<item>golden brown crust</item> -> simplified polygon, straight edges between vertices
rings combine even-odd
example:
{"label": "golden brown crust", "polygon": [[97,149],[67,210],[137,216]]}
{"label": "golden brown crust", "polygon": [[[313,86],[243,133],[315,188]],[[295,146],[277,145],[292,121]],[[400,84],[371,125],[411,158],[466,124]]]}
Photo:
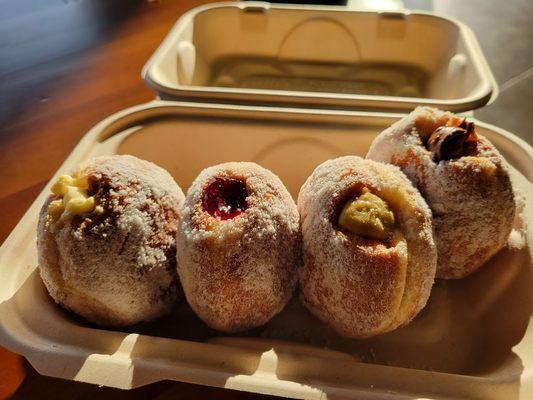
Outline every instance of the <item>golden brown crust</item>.
{"label": "golden brown crust", "polygon": [[[292,294],[296,281],[296,270],[301,262],[299,218],[296,206],[290,195],[277,176],[254,163],[226,163],[205,169],[195,180],[188,191],[177,240],[178,271],[187,300],[198,316],[210,326],[221,331],[236,332],[264,324],[282,309]],[[202,198],[205,186],[215,177],[236,179],[244,181],[248,192],[246,211],[231,219],[221,221],[211,215],[203,209]]]}
{"label": "golden brown crust", "polygon": [[86,166],[91,195],[95,196],[97,204],[104,207],[104,214],[78,217],[65,221],[54,220],[47,212],[49,203],[56,197],[50,196],[41,209],[38,228],[38,254],[41,277],[51,296],[57,303],[94,323],[104,326],[123,326],[153,319],[170,310],[175,302],[179,285],[175,271],[175,236],[184,195],[168,173],[151,163],[128,156],[112,156],[93,159]]}
{"label": "golden brown crust", "polygon": [[437,277],[448,279],[463,278],[477,269],[504,246],[511,231],[516,207],[514,196],[506,164],[503,158],[489,141],[479,133],[476,146],[469,155],[446,161],[435,162],[422,142],[438,127],[455,121],[459,118],[450,113],[426,107],[421,107],[380,134],[371,145],[367,158],[398,165],[424,196],[433,213],[438,251]]}
{"label": "golden brown crust", "polygon": [[[420,195],[398,168],[355,157],[343,157],[323,163],[318,166],[299,191],[298,206],[301,216],[304,256],[304,266],[300,272],[303,303],[317,316],[348,337],[363,338],[389,331],[409,322],[426,304],[435,275],[436,255],[429,209]],[[397,218],[397,228],[392,240],[388,242],[362,238],[339,230],[335,225],[335,215],[339,202],[360,185],[364,185],[388,203]]]}

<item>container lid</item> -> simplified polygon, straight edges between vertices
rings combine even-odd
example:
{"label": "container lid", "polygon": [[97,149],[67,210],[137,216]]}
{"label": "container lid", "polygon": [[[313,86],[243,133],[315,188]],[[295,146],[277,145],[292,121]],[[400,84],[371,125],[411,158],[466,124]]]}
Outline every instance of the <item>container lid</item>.
{"label": "container lid", "polygon": [[224,103],[273,105],[404,112],[420,105],[429,105],[456,112],[482,107],[497,96],[497,85],[472,31],[459,21],[425,12],[403,11],[357,11],[340,7],[277,5],[261,2],[217,3],[194,8],[181,17],[143,69],[143,79],[164,99],[183,99]]}

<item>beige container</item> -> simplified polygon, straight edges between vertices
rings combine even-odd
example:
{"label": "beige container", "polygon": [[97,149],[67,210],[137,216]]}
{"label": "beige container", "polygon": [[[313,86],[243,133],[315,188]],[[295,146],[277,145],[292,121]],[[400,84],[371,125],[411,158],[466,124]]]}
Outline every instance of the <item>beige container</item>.
{"label": "beige container", "polygon": [[[153,323],[123,331],[112,331],[94,328],[60,309],[48,296],[36,269],[36,227],[39,209],[49,192],[49,183],[0,249],[0,345],[25,356],[38,371],[45,375],[127,389],[166,379],[297,398],[413,399],[418,397],[441,399],[533,399],[533,326],[530,322],[533,305],[531,248],[504,249],[475,274],[461,281],[437,281],[427,308],[409,325],[396,331],[367,340],[349,340],[341,338],[312,316],[294,298],[283,312],[266,325],[241,337],[222,335],[205,327],[184,302],[171,315]],[[278,174],[294,197],[315,166],[327,159],[347,154],[364,155],[375,135],[401,117],[390,114],[309,110],[154,101],[122,111],[104,120],[87,133],[56,174],[68,172],[81,162],[96,155],[128,153],[152,161],[169,170],[181,187],[186,190],[203,167],[226,161],[255,161]],[[525,192],[529,202],[515,225],[532,244],[532,216],[531,189],[533,152],[530,146],[513,135],[493,126],[477,121],[478,130],[498,147],[512,166],[514,184]],[[531,229],[524,233],[526,219]]]}
{"label": "beige container", "polygon": [[164,99],[189,99],[231,103],[301,105],[329,108],[405,111],[423,103],[452,111],[471,110],[482,106],[497,95],[497,86],[471,30],[458,21],[421,12],[401,11],[396,12],[356,11],[335,7],[277,5],[261,2],[242,2],[238,3],[219,3],[197,7],[182,16],[143,69],[144,80]]}

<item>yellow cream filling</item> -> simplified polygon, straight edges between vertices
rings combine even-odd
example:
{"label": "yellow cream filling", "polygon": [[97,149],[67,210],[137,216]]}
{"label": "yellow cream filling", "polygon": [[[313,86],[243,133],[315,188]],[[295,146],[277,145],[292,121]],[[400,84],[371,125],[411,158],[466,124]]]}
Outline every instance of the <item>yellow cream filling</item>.
{"label": "yellow cream filling", "polygon": [[61,175],[51,187],[52,193],[63,198],[50,202],[48,209],[48,214],[57,219],[62,221],[66,221],[77,215],[82,216],[94,212],[99,213],[103,212],[103,207],[95,205],[95,200],[93,196],[89,196],[87,192],[88,186],[88,179],[84,171],[80,171],[73,176],[67,175]]}
{"label": "yellow cream filling", "polygon": [[367,188],[363,188],[362,192],[357,198],[349,200],[344,206],[338,220],[338,225],[342,228],[359,235],[366,237],[383,240],[391,237],[395,221],[394,215],[385,201],[370,192]]}

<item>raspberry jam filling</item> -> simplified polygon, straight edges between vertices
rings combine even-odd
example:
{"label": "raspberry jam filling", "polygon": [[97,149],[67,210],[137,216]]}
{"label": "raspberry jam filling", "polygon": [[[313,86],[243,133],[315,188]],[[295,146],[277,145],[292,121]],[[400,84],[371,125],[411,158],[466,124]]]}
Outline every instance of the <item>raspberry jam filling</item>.
{"label": "raspberry jam filling", "polygon": [[237,216],[246,210],[247,206],[246,198],[248,194],[245,184],[240,180],[229,178],[223,178],[217,177],[210,181],[204,190],[202,205],[204,209],[211,215],[221,220],[227,220]]}

